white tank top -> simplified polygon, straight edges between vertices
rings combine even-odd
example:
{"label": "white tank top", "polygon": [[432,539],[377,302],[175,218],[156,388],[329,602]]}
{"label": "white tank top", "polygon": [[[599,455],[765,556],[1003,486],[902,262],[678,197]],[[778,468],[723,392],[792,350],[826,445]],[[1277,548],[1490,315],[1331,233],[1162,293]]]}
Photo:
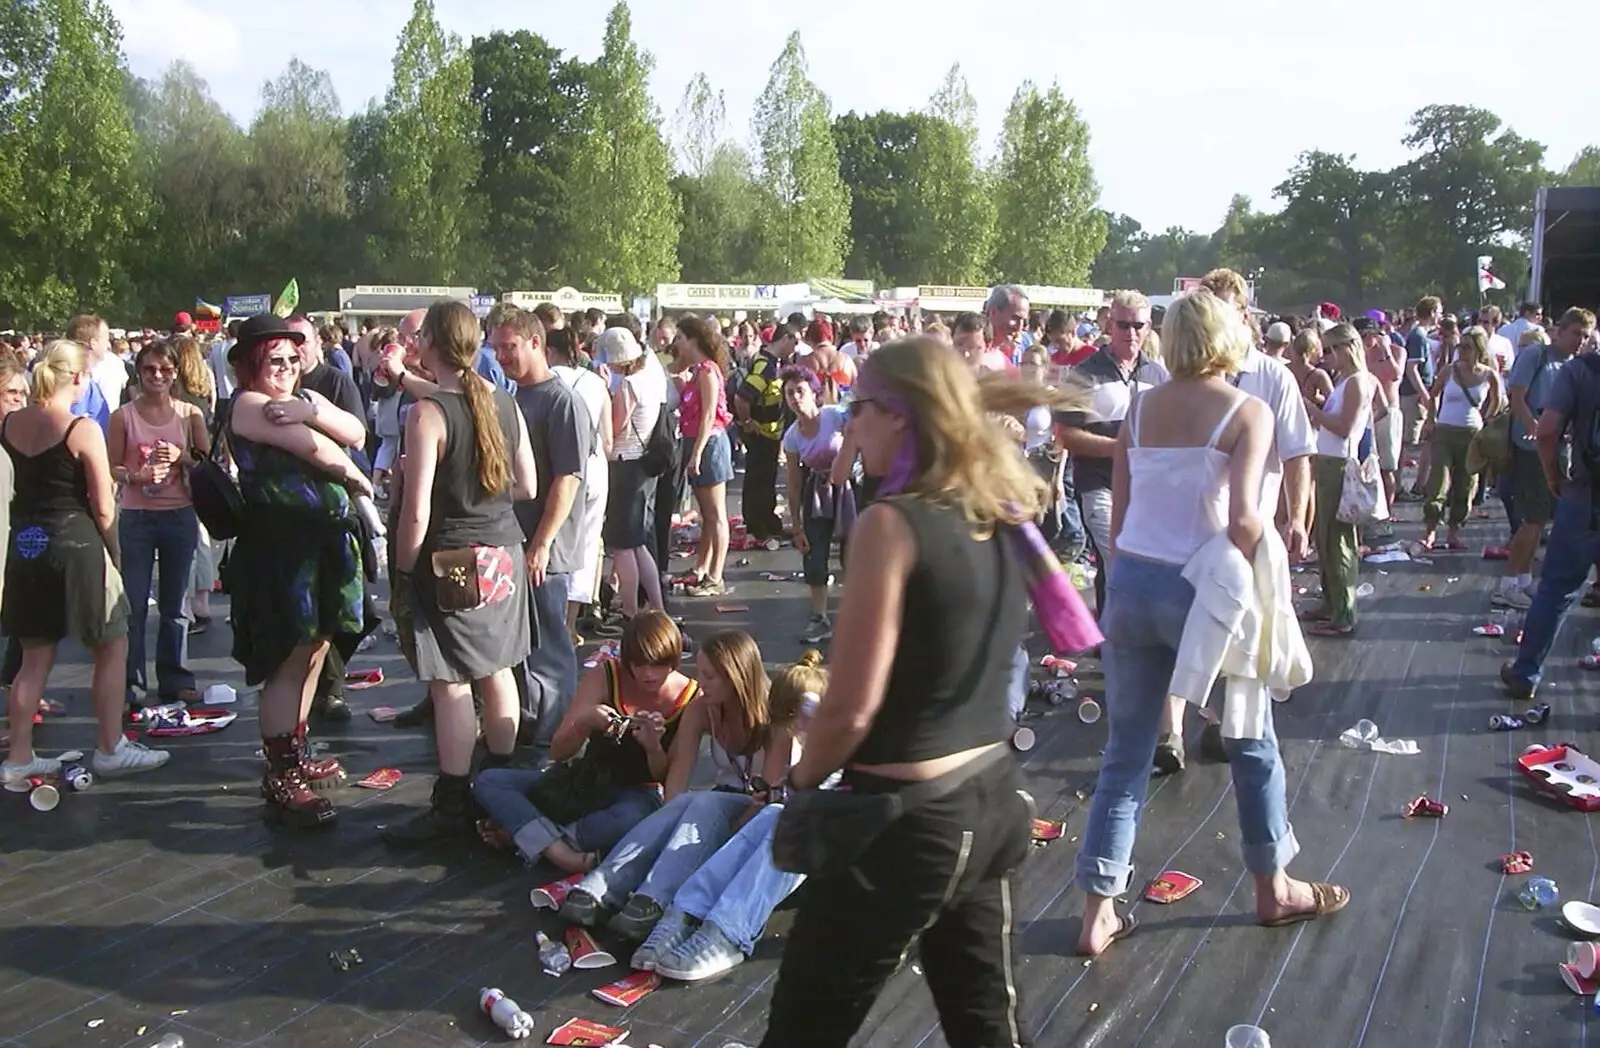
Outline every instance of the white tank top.
{"label": "white tank top", "polygon": [[1115,541],[1117,551],[1164,563],[1185,564],[1199,548],[1226,527],[1229,498],[1228,474],[1229,456],[1216,448],[1216,442],[1248,395],[1240,394],[1220,419],[1204,446],[1168,447],[1140,446],[1138,400],[1131,410],[1131,445],[1128,451],[1129,501],[1121,531]]}
{"label": "white tank top", "polygon": [[[1316,454],[1354,460],[1370,421],[1371,411],[1371,399],[1367,398],[1356,414],[1354,422],[1348,436],[1342,437],[1325,427],[1318,429]],[[1323,409],[1328,415],[1339,415],[1342,409],[1342,401],[1355,375],[1350,375],[1339,381],[1325,403]]]}
{"label": "white tank top", "polygon": [[1469,387],[1462,387],[1456,368],[1452,364],[1445,384],[1437,420],[1442,425],[1480,429],[1483,424],[1481,409],[1488,396],[1490,379],[1486,379]]}

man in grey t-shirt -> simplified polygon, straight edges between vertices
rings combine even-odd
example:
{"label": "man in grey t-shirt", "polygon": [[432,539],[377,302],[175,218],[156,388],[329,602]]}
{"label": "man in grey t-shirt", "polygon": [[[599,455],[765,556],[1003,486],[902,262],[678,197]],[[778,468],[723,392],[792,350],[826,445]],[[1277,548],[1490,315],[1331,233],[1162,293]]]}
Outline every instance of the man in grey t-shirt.
{"label": "man in grey t-shirt", "polygon": [[515,504],[516,516],[524,534],[530,582],[532,648],[518,681],[525,717],[532,719],[535,743],[548,745],[577,687],[577,656],[566,618],[570,574],[578,565],[585,466],[593,448],[594,424],[584,403],[550,368],[544,350],[544,327],[533,313],[509,309],[491,321],[490,343],[508,379],[516,384],[515,398],[526,422],[536,466],[536,498]]}

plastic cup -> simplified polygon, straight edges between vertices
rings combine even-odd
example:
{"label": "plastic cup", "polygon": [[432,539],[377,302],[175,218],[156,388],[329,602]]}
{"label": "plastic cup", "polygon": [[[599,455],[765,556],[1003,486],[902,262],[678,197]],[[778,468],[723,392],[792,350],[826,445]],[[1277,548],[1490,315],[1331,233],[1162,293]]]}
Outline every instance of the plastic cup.
{"label": "plastic cup", "polygon": [[214,684],[207,687],[203,694],[203,702],[206,706],[225,705],[234,704],[237,700],[237,692],[232,686],[225,684]]}
{"label": "plastic cup", "polygon": [[1225,1043],[1226,1048],[1270,1048],[1270,1038],[1264,1030],[1251,1025],[1236,1025],[1227,1031]]}
{"label": "plastic cup", "polygon": [[1018,726],[1014,731],[1011,741],[1014,748],[1019,752],[1029,752],[1036,743],[1036,736],[1032,729]]}
{"label": "plastic cup", "polygon": [[1102,718],[1102,707],[1091,697],[1085,696],[1080,699],[1077,710],[1078,719],[1085,724],[1095,724]]}
{"label": "plastic cup", "polygon": [[1586,979],[1594,978],[1597,967],[1600,967],[1600,948],[1593,942],[1586,942],[1569,943],[1567,954],[1567,961]]}
{"label": "plastic cup", "polygon": [[30,805],[37,811],[44,812],[53,811],[58,805],[60,801],[60,793],[56,787],[48,783],[37,785],[30,793],[29,798]]}

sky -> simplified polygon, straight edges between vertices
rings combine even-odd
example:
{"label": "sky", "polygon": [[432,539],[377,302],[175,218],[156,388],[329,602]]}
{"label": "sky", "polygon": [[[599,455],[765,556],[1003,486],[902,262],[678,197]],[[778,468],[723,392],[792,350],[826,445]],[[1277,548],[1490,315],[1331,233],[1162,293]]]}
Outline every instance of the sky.
{"label": "sky", "polygon": [[[1541,62],[1539,40],[1559,52],[1564,34],[1600,29],[1598,0],[1227,0],[1020,0],[993,7],[954,0],[805,0],[632,0],[634,40],[655,57],[651,89],[668,129],[690,77],[702,71],[725,96],[731,137],[749,142],[749,114],[790,31],[801,31],[813,80],[829,96],[834,113],[922,108],[957,61],[977,102],[985,155],[994,150],[1006,109],[1022,81],[1058,82],[1088,122],[1102,207],[1131,215],[1152,232],[1176,225],[1208,233],[1218,226],[1234,193],[1245,193],[1262,210],[1276,210],[1271,192],[1304,150],[1352,153],[1361,167],[1388,168],[1409,159],[1402,141],[1412,112],[1434,102],[1489,108],[1520,134],[1548,145],[1547,166],[1562,168],[1586,145],[1599,143],[1600,82],[1588,63]],[[108,0],[123,27],[125,52],[135,74],[154,78],[174,59],[187,59],[206,77],[218,102],[245,126],[258,107],[261,86],[294,57],[328,71],[347,113],[386,91],[395,42],[411,11],[411,0]],[[609,0],[434,0],[440,23],[464,39],[498,30],[530,29],[570,54],[590,59],[599,55]]]}

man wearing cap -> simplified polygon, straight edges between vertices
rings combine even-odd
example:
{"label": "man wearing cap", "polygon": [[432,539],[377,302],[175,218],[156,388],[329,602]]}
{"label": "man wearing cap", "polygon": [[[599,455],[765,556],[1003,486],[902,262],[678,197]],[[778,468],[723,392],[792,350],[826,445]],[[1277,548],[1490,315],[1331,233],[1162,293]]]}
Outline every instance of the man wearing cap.
{"label": "man wearing cap", "polygon": [[1265,355],[1280,360],[1284,359],[1287,348],[1293,337],[1293,332],[1289,325],[1281,320],[1270,324],[1263,337],[1262,351]]}

